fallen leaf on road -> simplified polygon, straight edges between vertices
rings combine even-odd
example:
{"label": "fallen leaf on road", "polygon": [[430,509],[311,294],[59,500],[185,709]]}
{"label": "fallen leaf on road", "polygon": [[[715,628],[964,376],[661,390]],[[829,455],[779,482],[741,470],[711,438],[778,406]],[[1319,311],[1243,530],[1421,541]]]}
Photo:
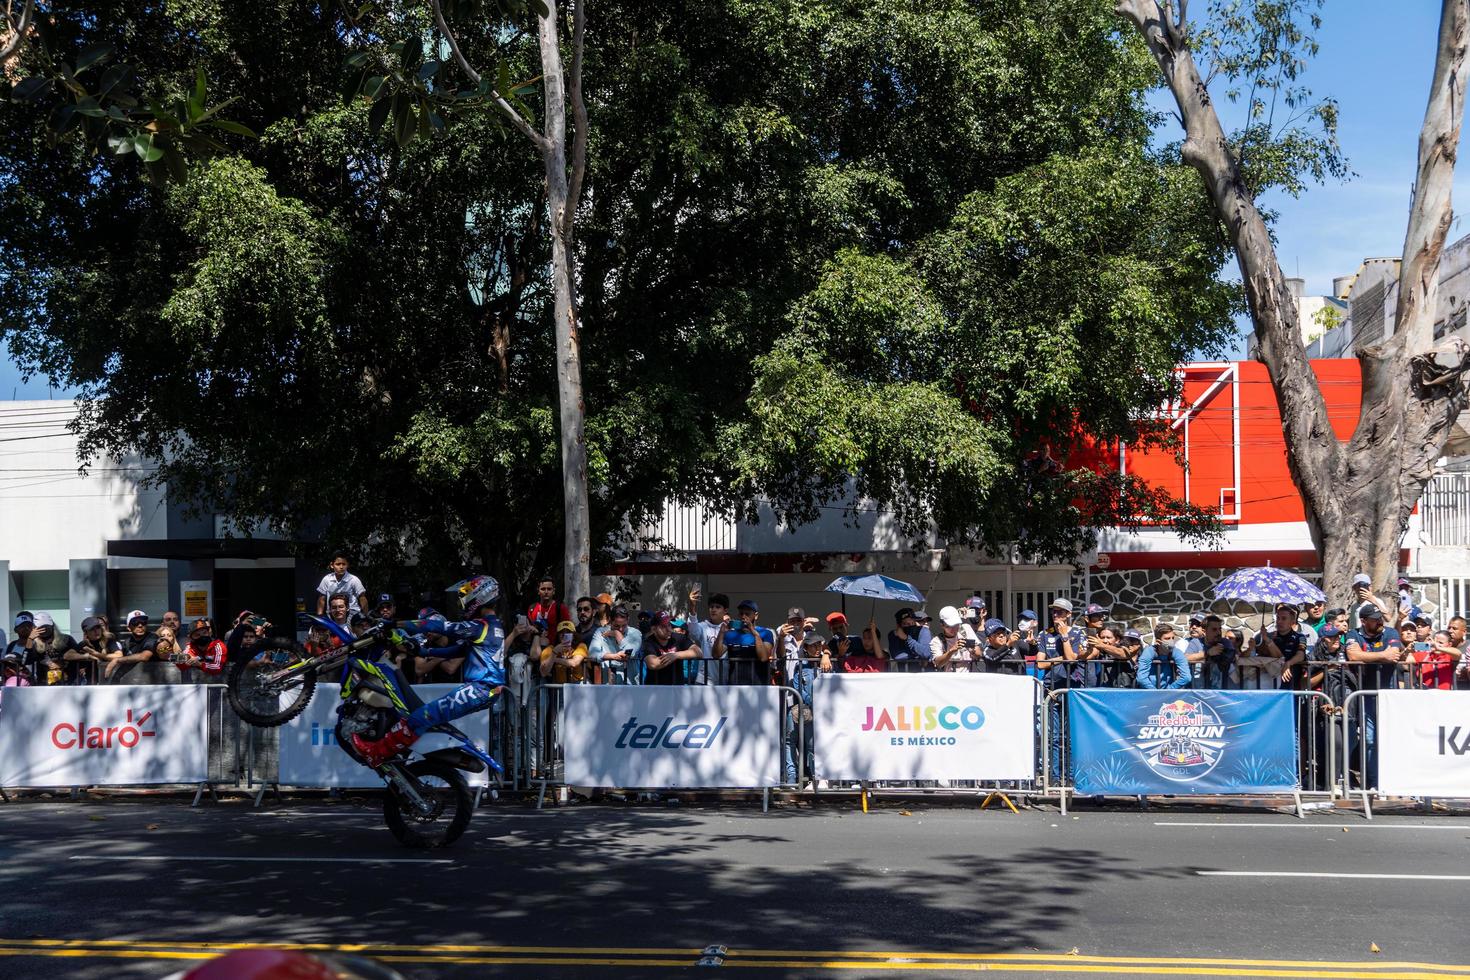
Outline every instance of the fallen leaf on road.
{"label": "fallen leaf on road", "polygon": [[1080,951],[1079,947],[1074,947],[1070,949],[1066,955],[1079,955]]}
{"label": "fallen leaf on road", "polygon": [[156,830],[160,828],[159,824],[154,823],[145,825],[145,830]]}
{"label": "fallen leaf on road", "polygon": [[100,815],[89,815],[88,819],[92,821],[102,821],[106,818]]}
{"label": "fallen leaf on road", "polygon": [[1376,954],[1381,953],[1381,950],[1376,943],[1370,942],[1370,947],[1369,952]]}
{"label": "fallen leaf on road", "polygon": [[902,810],[898,812],[900,816],[912,816],[911,812],[907,810]]}

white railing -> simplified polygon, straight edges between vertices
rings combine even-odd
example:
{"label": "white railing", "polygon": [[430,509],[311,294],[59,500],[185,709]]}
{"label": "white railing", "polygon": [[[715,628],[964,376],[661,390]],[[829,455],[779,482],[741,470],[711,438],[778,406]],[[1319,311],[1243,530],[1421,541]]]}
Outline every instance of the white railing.
{"label": "white railing", "polygon": [[1424,541],[1431,547],[1464,547],[1470,540],[1470,473],[1448,473],[1434,476],[1427,485],[1420,501]]}
{"label": "white railing", "polygon": [[646,526],[633,536],[632,548],[639,552],[658,554],[672,552],[688,555],[717,552],[733,552],[737,550],[737,524],[727,516],[702,506],[667,502],[660,519]]}

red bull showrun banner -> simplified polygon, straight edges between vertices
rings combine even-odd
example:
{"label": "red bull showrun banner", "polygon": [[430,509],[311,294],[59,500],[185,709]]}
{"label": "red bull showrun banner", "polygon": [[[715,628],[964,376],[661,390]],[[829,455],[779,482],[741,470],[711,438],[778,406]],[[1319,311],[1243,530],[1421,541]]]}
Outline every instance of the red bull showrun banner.
{"label": "red bull showrun banner", "polygon": [[1220,795],[1291,792],[1298,786],[1298,757],[1293,694],[1286,691],[1163,691],[1097,689],[1068,692],[1070,747],[1075,793],[1086,795]]}

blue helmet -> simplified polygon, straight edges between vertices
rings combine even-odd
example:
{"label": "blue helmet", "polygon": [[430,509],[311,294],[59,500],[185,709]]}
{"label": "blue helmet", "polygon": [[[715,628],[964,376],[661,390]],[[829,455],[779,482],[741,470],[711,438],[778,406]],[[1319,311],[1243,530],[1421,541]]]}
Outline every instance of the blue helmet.
{"label": "blue helmet", "polygon": [[483,607],[491,605],[499,598],[500,592],[497,580],[487,575],[477,575],[463,580],[449,587],[446,591],[456,596],[461,614],[466,618],[471,618]]}

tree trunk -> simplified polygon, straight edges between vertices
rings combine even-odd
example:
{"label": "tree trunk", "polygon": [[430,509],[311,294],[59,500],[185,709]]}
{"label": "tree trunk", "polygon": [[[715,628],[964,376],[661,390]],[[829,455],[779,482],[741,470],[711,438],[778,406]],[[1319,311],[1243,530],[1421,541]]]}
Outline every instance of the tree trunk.
{"label": "tree trunk", "polygon": [[574,201],[568,184],[565,92],[557,26],[557,9],[554,0],[547,0],[548,13],[539,23],[539,40],[544,82],[545,110],[543,156],[552,239],[552,271],[555,318],[554,328],[563,473],[565,536],[564,557],[564,595],[579,596],[590,592],[590,530],[585,433],[585,411],[582,388],[579,329],[574,298],[575,275],[572,239]]}
{"label": "tree trunk", "polygon": [[[1354,574],[1367,571],[1376,586],[1389,579],[1398,566],[1398,551],[1409,515],[1429,477],[1453,421],[1464,406],[1466,359],[1461,351],[1452,379],[1436,378],[1416,352],[1428,351],[1441,250],[1450,219],[1449,190],[1463,109],[1466,0],[1444,0],[1436,72],[1420,141],[1420,172],[1405,245],[1404,279],[1395,334],[1384,346],[1360,353],[1362,396],[1360,421],[1349,444],[1343,445],[1332,431],[1324,399],[1302,344],[1296,302],[1287,287],[1265,221],[1246,186],[1189,47],[1186,22],[1173,5],[1152,0],[1119,0],[1115,10],[1134,24],[1148,44],[1177,103],[1186,134],[1181,157],[1202,176],[1216,210],[1225,223],[1236,253],[1261,359],[1268,368],[1282,418],[1289,470],[1300,494],[1323,569],[1323,587],[1330,597],[1346,597]],[[1409,285],[1411,255],[1416,283]]]}

